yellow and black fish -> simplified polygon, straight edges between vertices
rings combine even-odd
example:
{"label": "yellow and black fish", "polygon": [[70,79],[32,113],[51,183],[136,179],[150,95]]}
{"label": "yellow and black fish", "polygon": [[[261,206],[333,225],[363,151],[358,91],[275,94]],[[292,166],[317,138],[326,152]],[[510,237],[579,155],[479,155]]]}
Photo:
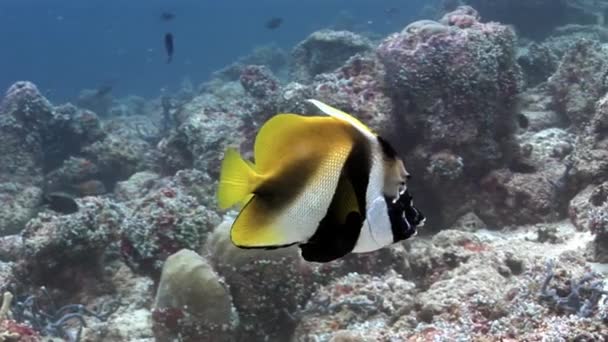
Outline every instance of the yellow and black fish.
{"label": "yellow and black fish", "polygon": [[342,257],[351,252],[370,252],[407,238],[416,233],[416,227],[424,223],[425,217],[414,206],[406,185],[409,175],[403,163],[389,143],[352,116],[316,100],[308,100],[327,116],[305,116],[294,114],[278,114],[266,122],[257,134],[254,145],[254,162],[244,161],[235,149],[227,149],[222,163],[218,193],[218,204],[223,210],[238,204],[243,206],[231,229],[231,240],[238,248],[279,248],[298,244],[301,249],[303,258],[309,261],[326,262]]}

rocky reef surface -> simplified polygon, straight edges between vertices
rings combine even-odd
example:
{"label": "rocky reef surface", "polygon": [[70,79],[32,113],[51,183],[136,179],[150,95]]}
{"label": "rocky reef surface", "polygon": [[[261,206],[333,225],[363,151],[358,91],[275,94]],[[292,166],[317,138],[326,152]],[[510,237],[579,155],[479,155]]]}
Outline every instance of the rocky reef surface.
{"label": "rocky reef surface", "polygon": [[[591,1],[470,1],[466,7],[445,0],[448,11],[434,20],[417,21],[375,43],[353,32],[326,30],[316,31],[288,52],[270,46],[259,49],[214,74],[213,78],[195,90],[190,84],[178,93],[151,100],[132,97],[114,100],[106,90],[84,91],[73,103],[54,105],[30,82],[17,82],[7,90],[0,104],[0,289],[4,295],[0,309],[0,341],[251,341],[608,341],[608,289],[604,283],[608,260],[608,64],[607,35],[602,27],[578,25],[558,26],[560,18],[533,41],[516,35],[504,6],[537,10],[557,5],[579,10],[586,19]],[[296,247],[276,250],[241,250],[231,244],[229,231],[235,212],[218,212],[214,194],[223,151],[230,145],[250,154],[257,129],[277,112],[312,113],[308,98],[315,98],[354,114],[395,144],[413,177],[410,190],[429,219],[417,237],[372,253],[352,255],[328,264],[306,263]],[[75,201],[76,210],[49,205],[53,197]],[[504,15],[504,23],[494,21],[493,13]]]}

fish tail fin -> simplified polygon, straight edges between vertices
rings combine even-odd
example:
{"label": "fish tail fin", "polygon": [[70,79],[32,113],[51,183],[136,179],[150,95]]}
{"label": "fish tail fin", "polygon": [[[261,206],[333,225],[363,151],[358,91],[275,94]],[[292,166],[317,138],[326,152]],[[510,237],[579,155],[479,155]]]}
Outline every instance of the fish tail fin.
{"label": "fish tail fin", "polygon": [[220,177],[217,196],[218,198],[218,204],[221,209],[226,209],[240,202],[243,202],[254,190],[259,182],[260,177],[253,168],[253,164],[244,160],[236,150],[232,148],[228,148],[225,153],[223,161],[221,165]]}

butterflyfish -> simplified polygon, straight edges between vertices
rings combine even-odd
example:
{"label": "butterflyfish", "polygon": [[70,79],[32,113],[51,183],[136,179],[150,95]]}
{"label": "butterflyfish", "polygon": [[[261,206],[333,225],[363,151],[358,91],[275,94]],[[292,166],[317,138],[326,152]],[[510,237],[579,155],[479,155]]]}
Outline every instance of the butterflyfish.
{"label": "butterflyfish", "polygon": [[253,161],[244,160],[234,148],[227,148],[222,161],[217,196],[219,208],[224,209],[239,206],[239,212],[231,228],[230,235],[232,243],[237,247],[274,249],[298,245],[304,259],[313,262],[327,262],[341,258],[350,253],[371,252],[415,235],[416,229],[424,224],[426,218],[413,204],[413,200],[407,188],[409,176],[404,163],[390,143],[353,116],[319,101],[310,99],[311,103],[327,116],[309,116],[297,114],[278,114],[269,119],[259,130],[253,145]]}

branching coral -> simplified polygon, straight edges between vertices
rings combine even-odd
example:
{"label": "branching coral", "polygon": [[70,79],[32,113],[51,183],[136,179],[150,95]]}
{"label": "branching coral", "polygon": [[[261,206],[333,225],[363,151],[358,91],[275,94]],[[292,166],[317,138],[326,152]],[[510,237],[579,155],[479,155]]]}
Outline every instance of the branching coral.
{"label": "branching coral", "polygon": [[[579,281],[569,280],[569,292],[566,294],[560,294],[560,289],[555,287],[549,288],[551,281],[555,276],[553,260],[549,260],[546,265],[546,271],[547,273],[540,290],[540,300],[548,304],[555,310],[572,314],[576,314],[581,317],[591,317],[596,313],[600,300],[604,295],[608,295],[608,291],[604,290],[604,279],[599,279],[597,274],[590,272],[586,273]],[[605,314],[599,313],[603,316]]]}
{"label": "branching coral", "polygon": [[118,302],[105,303],[100,307],[95,310],[91,310],[80,304],[70,304],[57,308],[48,291],[42,286],[41,291],[44,297],[42,301],[34,295],[29,295],[22,301],[17,300],[14,304],[11,310],[15,321],[21,323],[27,323],[42,335],[58,337],[63,338],[70,342],[79,342],[82,330],[86,325],[85,316],[94,317],[102,321],[106,321],[108,317],[118,309]]}

